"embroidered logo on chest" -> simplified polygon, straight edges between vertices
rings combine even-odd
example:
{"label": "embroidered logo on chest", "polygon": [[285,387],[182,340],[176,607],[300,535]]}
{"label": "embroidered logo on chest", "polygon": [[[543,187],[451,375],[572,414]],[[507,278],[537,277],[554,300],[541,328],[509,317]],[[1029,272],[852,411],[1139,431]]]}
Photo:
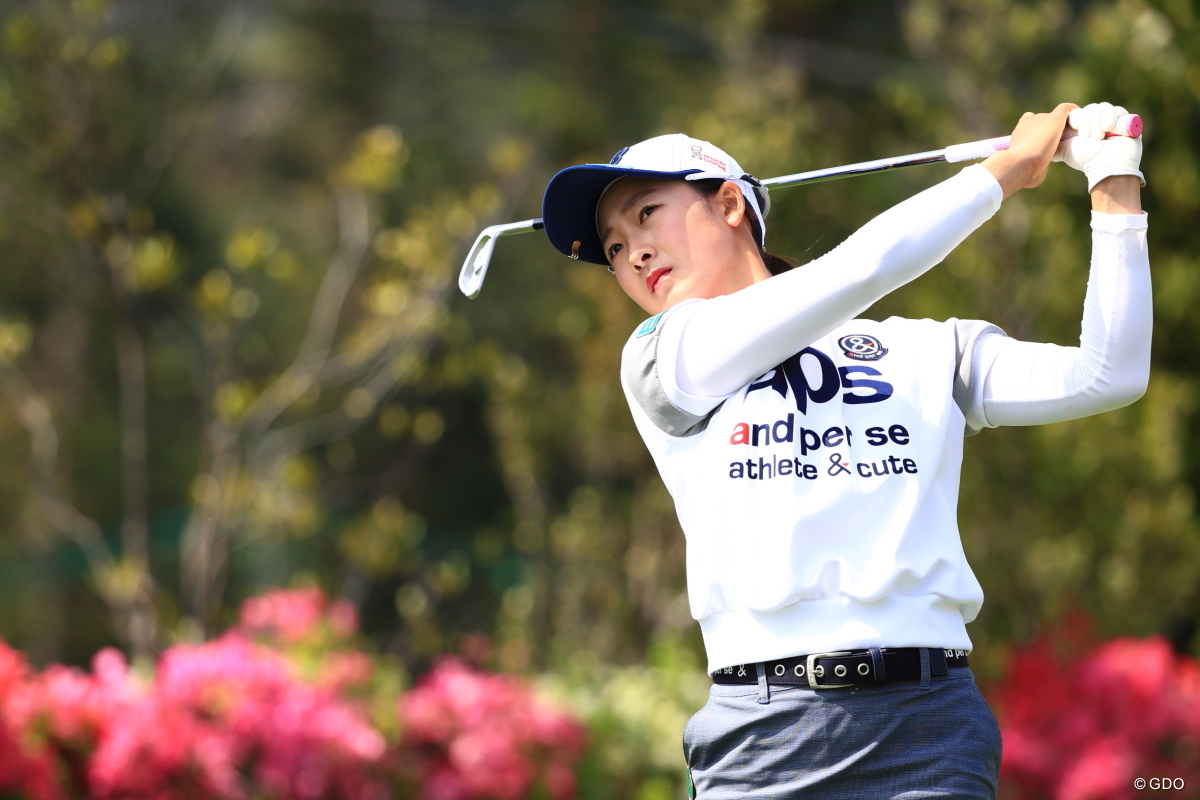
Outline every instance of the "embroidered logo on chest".
{"label": "embroidered logo on chest", "polygon": [[862,361],[874,361],[880,359],[888,353],[888,349],[883,346],[880,340],[872,336],[863,334],[842,336],[837,342],[847,358]]}

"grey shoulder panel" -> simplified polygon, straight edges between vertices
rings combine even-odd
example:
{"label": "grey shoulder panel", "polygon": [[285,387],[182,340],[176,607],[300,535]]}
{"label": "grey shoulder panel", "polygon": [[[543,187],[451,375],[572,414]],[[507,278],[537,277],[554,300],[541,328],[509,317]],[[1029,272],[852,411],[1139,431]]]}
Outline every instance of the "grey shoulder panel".
{"label": "grey shoulder panel", "polygon": [[634,332],[625,346],[621,363],[622,378],[638,405],[657,428],[670,436],[678,438],[695,435],[704,431],[716,409],[701,417],[679,408],[670,401],[666,395],[658,375],[657,348],[662,327],[657,318],[651,318]]}
{"label": "grey shoulder panel", "polygon": [[[1002,329],[995,325],[981,320],[955,320],[954,327],[956,342],[955,368],[953,386],[953,399],[965,416],[973,394],[976,377],[973,373],[973,353],[978,339],[985,334],[996,333],[1007,335]],[[970,436],[977,434],[980,430],[971,428],[968,424],[965,435]]]}

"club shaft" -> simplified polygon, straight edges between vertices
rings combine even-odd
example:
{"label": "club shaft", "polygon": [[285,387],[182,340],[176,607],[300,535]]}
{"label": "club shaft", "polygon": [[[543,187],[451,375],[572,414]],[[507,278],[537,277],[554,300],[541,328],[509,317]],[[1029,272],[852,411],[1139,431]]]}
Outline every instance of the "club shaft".
{"label": "club shaft", "polygon": [[[822,182],[945,161],[945,152],[941,150],[903,156],[876,160],[777,177],[761,181],[762,185],[769,187],[784,187]],[[498,235],[504,236],[527,233],[543,229],[541,218],[520,223],[520,227],[515,226]]]}
{"label": "club shaft", "polygon": [[[762,180],[762,185],[781,187],[808,184],[893,170],[906,167],[939,162],[956,163],[984,158],[1010,147],[1011,137],[1007,136],[950,146],[941,150],[888,158]],[[1123,115],[1116,120],[1115,130],[1105,133],[1106,137],[1124,136],[1137,137],[1141,135],[1143,127],[1141,118],[1137,115]],[[1063,141],[1076,135],[1073,129],[1067,128],[1063,135]]]}
{"label": "club shaft", "polygon": [[769,187],[783,187],[815,183],[887,171],[902,168],[945,161],[945,150],[938,150],[847,165],[805,172],[763,180],[762,185]]}

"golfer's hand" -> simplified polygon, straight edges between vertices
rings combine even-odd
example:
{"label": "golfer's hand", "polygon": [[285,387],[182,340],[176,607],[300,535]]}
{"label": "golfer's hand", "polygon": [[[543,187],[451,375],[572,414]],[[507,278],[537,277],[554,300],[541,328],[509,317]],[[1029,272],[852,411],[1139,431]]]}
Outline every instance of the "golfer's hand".
{"label": "golfer's hand", "polygon": [[1019,120],[1013,132],[1009,149],[995,154],[983,162],[984,167],[990,170],[1000,184],[1006,198],[1022,188],[1032,188],[1042,184],[1050,164],[1056,154],[1071,111],[1080,107],[1070,103],[1062,103],[1049,113],[1026,112]]}
{"label": "golfer's hand", "polygon": [[1145,179],[1139,168],[1142,151],[1142,142],[1140,137],[1119,136],[1106,139],[1104,134],[1115,129],[1117,118],[1128,113],[1124,108],[1104,102],[1074,109],[1069,113],[1069,125],[1077,131],[1078,135],[1062,142],[1054,158],[1085,174],[1090,192],[1105,178],[1123,175],[1136,176],[1141,186],[1145,186]]}

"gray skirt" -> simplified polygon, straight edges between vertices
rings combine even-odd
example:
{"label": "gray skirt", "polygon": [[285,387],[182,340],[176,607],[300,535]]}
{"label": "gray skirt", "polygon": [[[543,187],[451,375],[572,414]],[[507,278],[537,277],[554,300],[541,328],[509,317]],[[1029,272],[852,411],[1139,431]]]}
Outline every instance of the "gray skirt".
{"label": "gray skirt", "polygon": [[995,800],[1001,753],[1001,739],[997,721],[977,687],[970,667],[951,668],[948,675],[872,686],[822,690],[803,687],[752,685],[712,685],[708,702],[687,722],[682,746],[697,800],[811,798],[826,800],[916,800],[920,798],[975,798]]}

